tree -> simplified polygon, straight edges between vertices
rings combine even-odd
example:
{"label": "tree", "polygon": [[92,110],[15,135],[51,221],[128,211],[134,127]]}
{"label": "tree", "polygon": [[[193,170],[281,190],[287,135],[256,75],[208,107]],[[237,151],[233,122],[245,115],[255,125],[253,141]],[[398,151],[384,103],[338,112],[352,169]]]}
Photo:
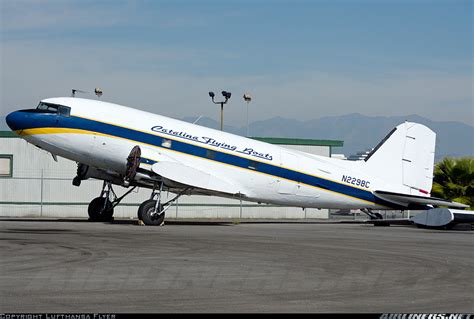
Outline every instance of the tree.
{"label": "tree", "polygon": [[469,205],[471,210],[474,209],[474,157],[469,157],[455,158],[447,157],[435,165],[432,192],[431,191],[432,196],[447,199]]}

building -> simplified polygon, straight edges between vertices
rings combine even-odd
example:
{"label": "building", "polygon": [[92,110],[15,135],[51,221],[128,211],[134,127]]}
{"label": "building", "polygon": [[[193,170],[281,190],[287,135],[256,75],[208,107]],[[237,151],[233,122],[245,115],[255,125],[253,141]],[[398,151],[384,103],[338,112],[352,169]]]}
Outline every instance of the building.
{"label": "building", "polygon": [[355,154],[351,154],[347,159],[348,160],[354,161],[358,161],[365,160],[370,153],[371,151],[372,153],[373,147],[372,149],[368,149],[364,151],[360,151]]}
{"label": "building", "polygon": [[[25,217],[84,218],[88,217],[87,208],[90,201],[99,195],[102,185],[102,181],[94,180],[84,180],[79,188],[72,185],[72,179],[76,174],[76,164],[72,161],[58,157],[56,163],[50,153],[40,149],[20,138],[14,132],[0,131],[0,217]],[[183,196],[166,213],[167,218],[328,218],[328,210],[306,209],[260,204],[216,197],[200,196]],[[275,138],[254,138],[258,140],[313,154],[331,157],[333,147],[343,147],[343,141]],[[148,199],[151,193],[147,188],[133,192],[122,201],[120,205],[115,208],[114,216],[120,218],[136,218],[137,208],[144,200]],[[125,193],[126,189],[116,185],[117,196]]]}

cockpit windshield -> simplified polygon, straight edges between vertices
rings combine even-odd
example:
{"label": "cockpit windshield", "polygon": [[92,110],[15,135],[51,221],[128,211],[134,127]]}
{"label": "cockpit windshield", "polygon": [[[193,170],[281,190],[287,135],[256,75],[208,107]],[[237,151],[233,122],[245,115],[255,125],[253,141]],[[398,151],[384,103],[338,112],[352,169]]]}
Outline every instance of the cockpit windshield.
{"label": "cockpit windshield", "polygon": [[41,102],[37,105],[37,110],[47,113],[53,113],[68,117],[70,116],[70,112],[71,108],[70,107],[56,104]]}

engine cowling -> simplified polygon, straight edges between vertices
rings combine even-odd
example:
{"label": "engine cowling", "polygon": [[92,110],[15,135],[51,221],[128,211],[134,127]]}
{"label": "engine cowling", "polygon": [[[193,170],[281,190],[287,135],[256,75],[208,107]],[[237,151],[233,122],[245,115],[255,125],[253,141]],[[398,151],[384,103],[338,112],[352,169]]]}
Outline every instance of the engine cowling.
{"label": "engine cowling", "polygon": [[[82,163],[78,163],[76,176],[73,180],[73,185],[80,186],[82,180],[85,180],[91,178],[99,179],[108,181],[114,184],[122,185],[126,187],[130,186],[130,182],[134,180],[137,175],[137,170],[140,164],[141,154],[141,148],[137,145],[133,147],[128,156],[123,163],[123,168],[118,172],[112,171],[108,171],[103,169],[99,169]],[[121,174],[122,171],[125,174]]]}
{"label": "engine cowling", "polygon": [[75,186],[80,186],[82,180],[86,180],[90,178],[105,180],[119,185],[123,183],[123,179],[120,175],[110,172],[110,173],[87,165],[82,163],[78,163],[77,174],[72,183]]}

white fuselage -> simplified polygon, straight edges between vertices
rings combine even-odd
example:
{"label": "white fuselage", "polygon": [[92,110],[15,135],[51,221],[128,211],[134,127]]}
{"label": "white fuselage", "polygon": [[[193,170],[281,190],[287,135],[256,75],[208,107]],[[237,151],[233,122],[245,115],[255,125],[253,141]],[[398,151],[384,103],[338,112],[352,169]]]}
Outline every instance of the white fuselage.
{"label": "white fuselage", "polygon": [[394,187],[363,171],[361,163],[328,158],[305,153],[231,134],[131,108],[105,102],[75,98],[51,98],[43,101],[68,106],[72,109],[68,118],[58,117],[56,122],[49,120],[43,125],[36,124],[32,128],[27,127],[17,131],[28,141],[59,156],[94,167],[123,174],[125,161],[131,149],[136,145],[140,146],[143,158],[148,162],[142,162],[139,167],[150,170],[153,163],[170,159],[226,179],[242,187],[245,191],[245,199],[251,201],[301,207],[330,208],[388,208],[375,200],[371,190]]}

